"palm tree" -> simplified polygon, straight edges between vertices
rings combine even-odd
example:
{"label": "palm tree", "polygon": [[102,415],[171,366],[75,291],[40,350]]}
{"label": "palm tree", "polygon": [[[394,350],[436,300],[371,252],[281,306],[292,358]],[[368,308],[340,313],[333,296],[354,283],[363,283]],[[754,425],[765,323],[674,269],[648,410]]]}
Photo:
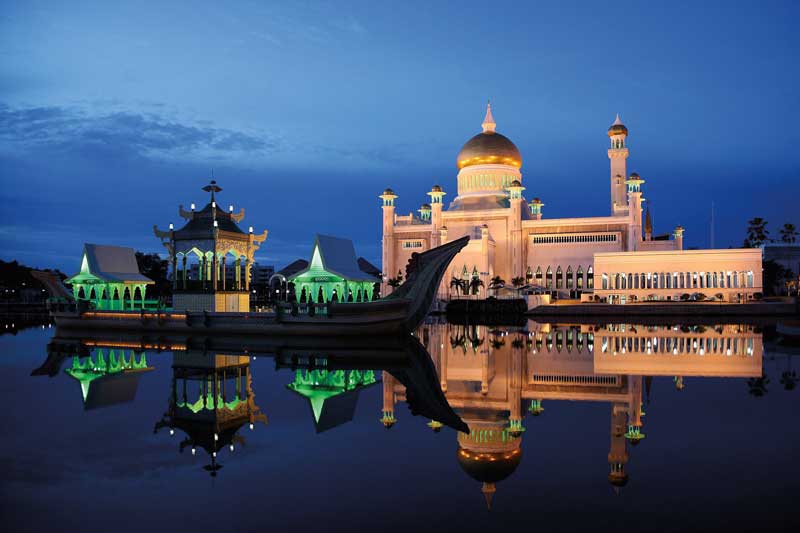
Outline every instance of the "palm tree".
{"label": "palm tree", "polygon": [[769,231],[766,229],[767,221],[760,217],[756,217],[748,221],[747,237],[744,242],[744,247],[749,248],[757,248],[769,240]]}
{"label": "palm tree", "polygon": [[466,290],[466,282],[462,279],[456,277],[452,277],[450,284],[450,289],[456,288],[456,295],[461,291],[462,295]]}
{"label": "palm tree", "polygon": [[517,293],[517,297],[519,297],[519,293],[520,289],[525,283],[525,278],[521,277],[522,276],[519,276],[512,278],[511,282]]}
{"label": "palm tree", "polygon": [[785,223],[780,231],[781,237],[781,242],[792,244],[796,242],[798,234],[797,230],[794,224],[789,223]]}
{"label": "palm tree", "polygon": [[393,289],[397,289],[403,282],[403,276],[401,271],[398,271],[398,273],[397,277],[391,278],[387,281],[388,285],[392,287]]}
{"label": "palm tree", "polygon": [[489,290],[494,290],[496,297],[499,289],[505,287],[505,281],[499,276],[494,276],[490,281]]}
{"label": "palm tree", "polygon": [[475,275],[469,282],[468,286],[472,294],[475,295],[479,294],[479,289],[485,286],[484,282],[480,278]]}

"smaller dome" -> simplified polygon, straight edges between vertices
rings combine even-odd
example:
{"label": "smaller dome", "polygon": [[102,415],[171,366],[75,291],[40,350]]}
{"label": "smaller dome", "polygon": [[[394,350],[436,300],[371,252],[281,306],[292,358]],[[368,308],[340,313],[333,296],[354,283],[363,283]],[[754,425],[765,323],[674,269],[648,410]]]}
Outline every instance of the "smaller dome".
{"label": "smaller dome", "polygon": [[388,188],[384,190],[383,195],[393,195],[395,194],[391,188]]}
{"label": "smaller dome", "polygon": [[628,131],[625,125],[621,121],[618,113],[615,120],[615,121],[608,129],[608,136],[610,137],[616,135],[628,135]]}
{"label": "smaller dome", "polygon": [[640,179],[640,175],[638,173],[634,172],[629,175],[629,179]]}
{"label": "smaller dome", "polygon": [[619,473],[613,472],[608,475],[608,480],[612,486],[619,487],[624,487],[628,482],[628,475],[624,473]]}
{"label": "smaller dome", "polygon": [[423,204],[422,203],[420,210],[431,210],[431,205],[427,203]]}
{"label": "smaller dome", "polygon": [[442,192],[442,188],[438,185],[434,185],[432,188],[431,192]]}
{"label": "smaller dome", "polygon": [[522,185],[520,181],[515,179],[515,180],[512,181],[510,185],[512,187],[521,187]]}

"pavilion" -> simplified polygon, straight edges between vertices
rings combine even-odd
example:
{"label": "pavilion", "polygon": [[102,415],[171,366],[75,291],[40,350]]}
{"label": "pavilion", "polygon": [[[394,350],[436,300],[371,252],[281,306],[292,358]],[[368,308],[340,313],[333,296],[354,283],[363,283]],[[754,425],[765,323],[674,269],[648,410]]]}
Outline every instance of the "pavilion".
{"label": "pavilion", "polygon": [[357,260],[354,246],[351,240],[318,234],[315,240],[309,265],[305,268],[289,276],[288,281],[294,284],[296,297],[302,302],[313,301],[318,302],[339,301],[358,302],[375,300],[375,284],[381,282],[379,278],[362,271]]}
{"label": "pavilion", "polygon": [[152,366],[148,366],[145,353],[141,352],[137,355],[134,350],[111,349],[106,353],[106,349],[98,348],[93,357],[90,353],[86,358],[78,354],[73,355],[70,367],[65,369],[65,373],[80,383],[85,411],[134,401],[139,381],[143,373],[154,370]]}
{"label": "pavilion", "polygon": [[134,249],[126,247],[90,244],[86,243],[84,247],[80,271],[64,282],[71,284],[74,299],[92,302],[97,309],[106,310],[127,310],[145,307],[145,290],[147,285],[154,284],[154,281],[141,274],[138,267]]}
{"label": "pavilion", "polygon": [[[191,204],[191,211],[186,211],[179,205],[179,214],[187,223],[177,231],[171,223],[168,231],[163,231],[154,226],[154,232],[168,251],[172,272],[173,296],[173,309],[195,311],[224,311],[228,312],[249,311],[250,268],[254,260],[254,255],[267,237],[267,231],[255,236],[252,225],[246,234],[238,225],[244,217],[244,208],[235,214],[231,204],[227,212],[217,204],[216,194],[223,191],[213,179],[203,190],[211,194],[209,203],[199,211],[195,211],[195,204]],[[190,279],[190,261],[198,264],[199,279]],[[226,276],[228,267],[234,269],[233,282],[228,284]]]}
{"label": "pavilion", "polygon": [[179,451],[183,452],[186,447],[190,447],[193,456],[199,447],[210,456],[211,463],[203,467],[214,477],[222,466],[217,461],[217,454],[227,447],[232,453],[237,445],[245,445],[245,437],[239,432],[246,423],[252,431],[256,421],[266,426],[267,418],[255,401],[250,370],[250,359],[249,355],[208,353],[203,349],[174,352],[172,369],[173,373],[171,391],[167,411],[154,428],[155,432],[166,427],[172,436],[177,428],[186,435],[179,445]]}
{"label": "pavilion", "polygon": [[317,434],[352,420],[360,391],[377,383],[374,371],[370,370],[301,370],[297,369],[294,382],[287,384],[287,388],[308,400],[313,414]]}

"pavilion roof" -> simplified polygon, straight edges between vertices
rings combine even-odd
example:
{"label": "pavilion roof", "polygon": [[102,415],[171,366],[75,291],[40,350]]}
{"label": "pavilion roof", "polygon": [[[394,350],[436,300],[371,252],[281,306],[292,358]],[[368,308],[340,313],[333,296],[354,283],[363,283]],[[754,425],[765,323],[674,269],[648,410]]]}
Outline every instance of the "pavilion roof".
{"label": "pavilion roof", "polygon": [[216,219],[218,230],[226,232],[246,235],[234,220],[231,214],[218,207],[213,207],[210,201],[204,208],[199,211],[194,212],[192,218],[181,228],[175,231],[175,239],[212,238],[214,229],[214,222]]}
{"label": "pavilion roof", "polygon": [[136,259],[134,248],[106,245],[100,245],[85,243],[80,271],[65,281],[69,283],[83,276],[89,275],[104,281],[121,283],[130,282],[155,283],[151,279],[141,274]]}

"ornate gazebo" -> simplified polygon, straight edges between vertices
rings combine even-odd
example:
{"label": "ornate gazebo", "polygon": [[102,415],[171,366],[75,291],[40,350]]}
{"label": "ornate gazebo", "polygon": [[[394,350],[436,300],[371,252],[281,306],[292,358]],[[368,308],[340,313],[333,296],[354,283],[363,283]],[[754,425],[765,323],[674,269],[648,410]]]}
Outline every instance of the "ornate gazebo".
{"label": "ornate gazebo", "polygon": [[[222,190],[213,179],[203,190],[211,194],[209,203],[197,212],[193,203],[189,212],[179,206],[179,214],[187,223],[176,231],[171,223],[169,231],[163,231],[154,226],[154,232],[168,251],[172,268],[173,298],[173,309],[195,311],[249,311],[249,295],[250,269],[256,252],[267,237],[267,230],[259,235],[254,234],[252,225],[246,234],[238,225],[244,217],[244,208],[234,214],[232,204],[227,211],[217,205],[216,196]],[[192,279],[192,265],[196,265],[196,277]],[[233,269],[233,276],[228,275],[228,269]]]}

